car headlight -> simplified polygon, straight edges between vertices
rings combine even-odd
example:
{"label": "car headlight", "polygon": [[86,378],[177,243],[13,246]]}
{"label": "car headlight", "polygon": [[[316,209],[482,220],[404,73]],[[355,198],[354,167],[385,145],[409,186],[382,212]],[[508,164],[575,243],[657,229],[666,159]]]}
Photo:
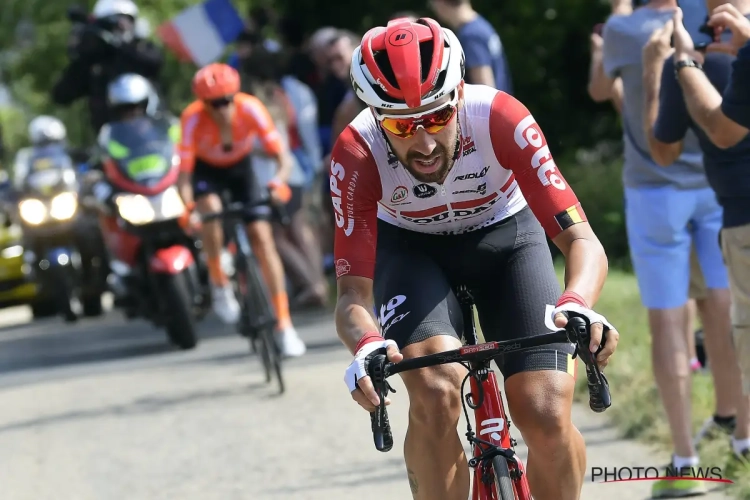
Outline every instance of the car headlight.
{"label": "car headlight", "polygon": [[51,217],[57,220],[66,220],[72,218],[76,211],[78,205],[76,196],[74,193],[67,192],[56,195],[51,201],[50,212],[49,211]]}
{"label": "car headlight", "polygon": [[128,195],[119,195],[114,199],[121,217],[132,224],[137,225],[145,224],[154,220],[155,216],[155,212],[150,200],[142,195]]}
{"label": "car headlight", "polygon": [[45,206],[39,199],[27,199],[20,202],[19,207],[20,216],[26,223],[33,225],[39,225],[45,220],[47,211]]}

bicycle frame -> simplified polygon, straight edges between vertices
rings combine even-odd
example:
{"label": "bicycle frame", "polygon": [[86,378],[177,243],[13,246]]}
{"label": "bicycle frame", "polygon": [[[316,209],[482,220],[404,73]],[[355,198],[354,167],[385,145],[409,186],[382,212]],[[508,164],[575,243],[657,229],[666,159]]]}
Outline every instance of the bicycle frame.
{"label": "bicycle frame", "polygon": [[[516,443],[510,436],[510,423],[503,404],[502,394],[494,372],[488,362],[470,362],[471,369],[479,371],[478,375],[470,375],[470,393],[467,397],[467,401],[474,411],[475,427],[480,439],[503,451],[509,451],[515,454],[514,447]],[[475,432],[467,432],[467,437],[472,444],[473,458],[470,462],[474,470],[472,500],[502,500],[497,496],[492,479],[494,475],[491,464],[492,455],[487,458],[482,458],[485,452],[478,443],[472,442]],[[462,308],[465,328],[464,337],[468,346],[476,346],[478,342],[472,307],[473,300],[466,287],[461,287],[458,291],[457,297]],[[508,465],[516,494],[518,500],[532,500],[522,460],[508,457]],[[483,395],[481,403],[477,408],[472,405],[470,399],[476,404],[478,393]],[[485,482],[486,477],[490,479],[489,484]]]}

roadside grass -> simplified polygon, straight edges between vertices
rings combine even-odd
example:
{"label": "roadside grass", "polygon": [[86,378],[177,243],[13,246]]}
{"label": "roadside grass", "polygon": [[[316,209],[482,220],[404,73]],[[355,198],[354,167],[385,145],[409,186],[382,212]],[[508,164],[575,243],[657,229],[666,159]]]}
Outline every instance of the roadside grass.
{"label": "roadside grass", "polygon": [[[619,346],[606,371],[611,390],[613,403],[606,413],[618,427],[626,438],[637,439],[649,444],[655,444],[671,451],[669,432],[666,419],[652,373],[651,356],[651,339],[648,331],[647,314],[640,301],[639,292],[634,275],[621,271],[611,269],[596,310],[618,328],[621,336]],[[705,419],[711,416],[714,408],[714,400],[712,380],[709,373],[698,373],[693,375],[692,405],[694,430],[698,429]],[[700,453],[702,466],[718,466],[724,471],[730,452],[729,439],[725,437],[706,442],[701,446]],[[740,477],[727,490],[727,494],[742,500],[750,500],[750,468],[746,468]],[[586,405],[588,400],[585,376],[578,376],[576,398]],[[563,284],[563,265],[557,265],[558,278]],[[585,374],[582,362],[578,374]]]}

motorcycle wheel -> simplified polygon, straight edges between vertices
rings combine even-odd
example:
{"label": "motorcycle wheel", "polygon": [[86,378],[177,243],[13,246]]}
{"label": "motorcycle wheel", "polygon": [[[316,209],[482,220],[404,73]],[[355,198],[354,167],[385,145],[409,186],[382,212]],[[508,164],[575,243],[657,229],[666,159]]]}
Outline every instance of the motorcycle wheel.
{"label": "motorcycle wheel", "polygon": [[169,318],[166,325],[167,334],[171,342],[181,349],[186,350],[195,348],[197,344],[196,321],[192,305],[192,297],[188,280],[189,276],[186,270],[179,274],[162,276],[162,295]]}

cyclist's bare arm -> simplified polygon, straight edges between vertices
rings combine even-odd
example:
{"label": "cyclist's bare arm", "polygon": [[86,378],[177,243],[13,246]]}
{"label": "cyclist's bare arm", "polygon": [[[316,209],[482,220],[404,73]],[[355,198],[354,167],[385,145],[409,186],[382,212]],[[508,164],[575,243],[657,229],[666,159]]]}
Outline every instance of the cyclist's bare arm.
{"label": "cyclist's bare arm", "polygon": [[249,113],[254,129],[258,134],[265,152],[268,156],[275,159],[277,163],[277,168],[276,179],[282,182],[286,182],[291,173],[292,167],[291,153],[288,148],[284,143],[280,134],[274,124],[269,112],[260,100],[252,96],[244,96],[241,106]]}
{"label": "cyclist's bare arm", "polygon": [[584,212],[575,194],[555,164],[541,128],[525,106],[514,98],[504,93],[498,93],[493,102],[490,120],[490,133],[496,155],[501,164],[512,170],[531,209],[547,234],[566,256],[566,291],[578,294],[590,308],[598,298],[607,272],[607,260],[602,246],[589,226]]}
{"label": "cyclist's bare arm", "polygon": [[373,314],[374,309],[373,292],[373,280],[365,277],[344,275],[337,280],[338,294],[335,312],[335,319],[336,329],[339,337],[352,354],[354,354],[357,344],[364,334],[368,332],[380,332],[377,321]]}

